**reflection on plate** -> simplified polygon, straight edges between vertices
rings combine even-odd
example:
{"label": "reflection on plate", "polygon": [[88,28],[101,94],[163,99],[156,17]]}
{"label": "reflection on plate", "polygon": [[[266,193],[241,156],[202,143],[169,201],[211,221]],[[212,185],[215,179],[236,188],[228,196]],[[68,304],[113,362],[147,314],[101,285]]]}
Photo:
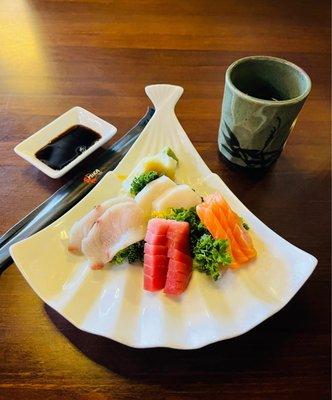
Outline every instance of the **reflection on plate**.
{"label": "reflection on plate", "polygon": [[[185,349],[192,349],[242,334],[263,321],[282,308],[297,292],[313,271],[318,261],[314,257],[292,245],[267,227],[242,204],[218,176],[209,170],[189,140],[174,113],[174,106],[184,90],[180,87],[167,85],[153,85],[145,89],[156,108],[155,114],[133,146],[114,171],[108,173],[100,182],[82,201],[51,225],[27,239],[12,246],[11,254],[21,272],[33,289],[43,300],[80,329],[107,337],[130,346],[144,348],[158,346]],[[71,254],[67,250],[69,230],[74,222],[89,211],[93,206],[118,194],[122,183],[118,176],[127,176],[142,157],[156,153],[166,146],[170,146],[181,160],[176,172],[176,180],[187,184],[203,195],[217,191],[223,195],[232,208],[248,222],[256,249],[259,255],[248,267],[227,273],[216,283],[203,274],[194,273],[188,289],[180,298],[173,299],[160,293],[150,293],[142,290],[142,279],[143,273],[141,265],[106,266],[103,270],[92,271],[83,257]]]}

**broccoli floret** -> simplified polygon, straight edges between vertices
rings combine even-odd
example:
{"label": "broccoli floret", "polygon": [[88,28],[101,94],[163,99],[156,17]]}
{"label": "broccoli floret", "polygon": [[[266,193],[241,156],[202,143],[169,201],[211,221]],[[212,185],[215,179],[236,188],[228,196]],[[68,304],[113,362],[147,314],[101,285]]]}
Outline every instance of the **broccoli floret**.
{"label": "broccoli floret", "polygon": [[142,240],[131,245],[117,253],[112,260],[112,263],[117,264],[121,264],[126,261],[130,263],[138,262],[138,261],[142,262],[144,257],[144,240]]}
{"label": "broccoli floret", "polygon": [[215,239],[209,234],[204,234],[199,238],[193,251],[194,255],[194,259],[193,262],[194,268],[201,272],[203,272],[210,276],[216,281],[220,276],[220,267],[229,265],[232,261],[229,251],[229,246],[227,240]]}
{"label": "broccoli floret", "polygon": [[160,177],[160,173],[159,175],[156,171],[147,171],[149,172],[145,172],[138,176],[134,178],[131,184],[130,193],[134,196],[138,194],[147,184]]}

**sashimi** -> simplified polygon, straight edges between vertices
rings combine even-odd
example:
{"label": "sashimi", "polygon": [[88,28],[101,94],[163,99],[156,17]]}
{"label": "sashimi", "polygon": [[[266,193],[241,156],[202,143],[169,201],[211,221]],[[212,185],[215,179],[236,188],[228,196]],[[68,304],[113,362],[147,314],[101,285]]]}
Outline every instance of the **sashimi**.
{"label": "sashimi", "polygon": [[144,289],[150,291],[155,291],[163,289],[166,294],[179,295],[185,290],[189,282],[192,271],[192,260],[189,254],[189,226],[188,222],[176,221],[157,218],[149,220],[145,239],[146,243],[144,249]]}
{"label": "sashimi", "polygon": [[179,250],[173,247],[169,247],[167,253],[167,257],[172,260],[181,262],[189,265],[192,261],[190,256],[182,251]]}
{"label": "sashimi", "polygon": [[148,223],[145,239],[146,242],[144,248],[144,281],[143,286],[146,291],[157,291],[162,289],[165,285],[168,267],[167,248],[167,232],[169,223],[166,219],[150,219]]}
{"label": "sashimi", "polygon": [[81,247],[83,238],[86,237],[93,225],[102,214],[109,208],[113,205],[126,201],[134,201],[128,197],[120,196],[108,200],[96,206],[87,214],[73,224],[69,232],[69,239],[68,248],[70,251],[81,252]]}
{"label": "sashimi", "polygon": [[179,295],[183,293],[186,289],[189,283],[191,275],[191,269],[188,271],[183,271],[183,267],[182,263],[178,262],[173,262],[173,268],[169,267],[167,274],[166,283],[164,289],[164,293],[171,295]]}
{"label": "sashimi", "polygon": [[163,219],[159,218],[154,218],[149,220],[147,228],[147,233],[150,233],[156,235],[166,235],[170,224],[170,220]]}
{"label": "sashimi", "polygon": [[242,255],[246,256],[250,259],[256,257],[256,251],[253,246],[251,238],[247,231],[244,229],[241,218],[234,212],[226,201],[225,201],[220,193],[215,193],[215,194],[207,196],[204,200],[211,204],[214,210],[219,209],[220,221],[224,220],[228,224],[230,232],[230,240],[234,243],[234,247],[238,247],[241,251]]}
{"label": "sashimi", "polygon": [[164,210],[170,208],[188,208],[193,207],[201,203],[202,201],[201,197],[187,185],[181,184],[169,189],[161,194],[157,199],[153,201],[152,206],[152,211],[159,211]]}
{"label": "sashimi", "polygon": [[145,238],[145,240],[148,244],[153,245],[160,245],[167,246],[167,238],[165,234],[160,235],[147,231]]}
{"label": "sashimi", "polygon": [[144,275],[144,290],[152,292],[157,291],[158,291],[164,288],[166,279],[167,268],[165,272],[166,273],[161,273],[158,275],[152,276],[146,273]]}
{"label": "sashimi", "polygon": [[82,249],[83,253],[91,262],[91,267],[94,269],[102,268],[107,262],[111,261],[115,254],[132,244],[137,242],[143,239],[145,233],[144,216],[143,212],[137,204],[133,201],[127,201],[112,206],[106,210],[96,222],[82,242]]}
{"label": "sashimi", "polygon": [[150,216],[153,201],[163,194],[162,193],[171,188],[177,186],[176,183],[166,176],[161,176],[161,177],[149,183],[136,195],[135,200],[137,203],[144,211],[147,216]]}
{"label": "sashimi", "polygon": [[248,252],[246,247],[241,246],[240,240],[238,239],[237,230],[241,229],[237,224],[238,222],[234,218],[230,219],[229,215],[227,218],[227,209],[225,213],[225,211],[215,203],[212,206],[212,210],[213,214],[217,217],[220,222],[225,230],[230,244],[230,247],[235,258],[239,264],[245,263],[248,259]]}
{"label": "sashimi", "polygon": [[157,266],[165,266],[165,268],[168,264],[168,260],[167,255],[163,255],[153,254],[155,255],[144,254],[144,264],[148,265],[152,267],[156,264],[155,263],[159,265]]}
{"label": "sashimi", "polygon": [[251,238],[243,226],[241,218],[235,213],[224,199],[221,194],[217,193],[204,197],[204,202],[196,206],[196,210],[199,217],[202,222],[206,227],[214,238],[219,239],[227,239],[229,243],[232,260],[231,267],[235,268],[244,263],[256,257],[256,251],[254,248]]}
{"label": "sashimi", "polygon": [[[186,289],[190,280],[192,272],[192,260],[189,254],[189,239],[190,227],[188,222],[181,221],[171,221],[170,226],[167,233],[167,237],[169,241],[169,246],[170,248],[168,254],[169,260],[168,269],[164,291],[167,295],[181,295]],[[172,248],[171,243],[182,243],[182,251]]]}
{"label": "sashimi", "polygon": [[163,245],[154,245],[147,243],[145,243],[144,248],[144,254],[153,255],[167,255],[168,253],[168,247]]}
{"label": "sashimi", "polygon": [[196,208],[198,214],[202,222],[206,227],[213,237],[216,239],[228,240],[229,244],[229,250],[232,260],[231,267],[235,267],[242,263],[248,261],[247,257],[243,257],[243,253],[236,243],[232,241],[232,237],[224,228],[217,217],[213,212],[212,208],[203,203]]}

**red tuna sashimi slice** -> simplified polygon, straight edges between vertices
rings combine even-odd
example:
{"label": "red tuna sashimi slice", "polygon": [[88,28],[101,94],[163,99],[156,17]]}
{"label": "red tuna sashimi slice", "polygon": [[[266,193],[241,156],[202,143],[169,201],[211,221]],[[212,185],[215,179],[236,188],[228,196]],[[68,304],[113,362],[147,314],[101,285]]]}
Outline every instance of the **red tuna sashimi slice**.
{"label": "red tuna sashimi slice", "polygon": [[168,262],[164,260],[158,260],[157,257],[167,257],[163,256],[152,256],[144,255],[144,289],[150,291],[155,291],[163,289],[165,285],[168,269]]}
{"label": "red tuna sashimi slice", "polygon": [[188,239],[185,237],[181,237],[183,238],[169,239],[168,238],[167,244],[168,248],[174,248],[187,254],[189,254],[189,246]]}
{"label": "red tuna sashimi slice", "polygon": [[149,220],[147,228],[147,232],[159,235],[166,235],[167,232],[170,225],[170,221],[165,219],[159,218],[154,218]]}
{"label": "red tuna sashimi slice", "polygon": [[184,237],[188,239],[189,233],[189,224],[188,222],[180,221],[173,221],[171,220],[169,225],[169,229],[167,231],[167,236],[169,239],[176,240],[184,238]]}
{"label": "red tuna sashimi slice", "polygon": [[186,264],[191,265],[192,261],[191,257],[187,254],[180,250],[173,247],[171,247],[168,249],[167,256],[170,260],[173,260],[181,262]]}
{"label": "red tuna sashimi slice", "polygon": [[[155,223],[150,223],[150,231],[148,231],[145,239],[146,241],[144,248],[145,253],[144,256],[144,289],[148,291],[157,291],[162,289],[165,285],[168,267],[167,248],[164,244],[167,244],[166,232],[163,234],[155,234],[152,230],[156,232],[161,232],[161,230],[158,230]],[[161,224],[164,225],[163,221]]]}
{"label": "red tuna sashimi slice", "polygon": [[[186,290],[192,273],[192,259],[187,255],[189,247],[189,224],[186,222],[174,222],[174,220],[166,234],[170,244],[168,254],[169,259],[169,264],[164,291],[166,294],[175,295],[180,295]],[[173,247],[176,242],[179,246],[177,247]]]}
{"label": "red tuna sashimi slice", "polygon": [[144,290],[151,291],[151,292],[158,291],[164,288],[165,284],[166,277],[166,273],[163,275],[161,274],[157,276],[144,275]]}
{"label": "red tuna sashimi slice", "polygon": [[161,219],[156,218],[149,221],[147,232],[145,239],[146,243],[144,249],[144,289],[150,291],[156,291],[165,288],[165,293],[177,295],[182,293],[186,288],[190,280],[192,269],[192,261],[189,255],[189,224],[186,222]]}
{"label": "red tuna sashimi slice", "polygon": [[167,266],[168,264],[168,259],[166,255],[151,255],[145,254],[144,257],[144,265],[148,265],[157,269],[160,266]]}
{"label": "red tuna sashimi slice", "polygon": [[167,255],[168,249],[168,247],[167,246],[159,245],[155,245],[147,243],[145,243],[144,248],[144,253],[150,255]]}
{"label": "red tuna sashimi slice", "polygon": [[186,240],[184,244],[183,240],[182,242],[175,242],[171,240],[168,240],[167,245],[168,245],[168,249],[175,249],[180,251],[186,254],[189,254],[190,252],[189,244]]}
{"label": "red tuna sashimi slice", "polygon": [[165,286],[164,288],[164,292],[169,295],[181,295],[186,289],[189,283],[190,279],[190,275],[187,277],[184,276],[179,278],[178,276],[179,274],[174,273],[174,276],[170,276],[170,274],[168,273]]}
{"label": "red tuna sashimi slice", "polygon": [[176,272],[180,272],[189,276],[192,270],[192,262],[188,263],[183,263],[179,261],[171,260],[169,260],[168,266],[168,270],[174,271]]}
{"label": "red tuna sashimi slice", "polygon": [[175,232],[176,233],[171,232],[171,233],[167,235],[168,243],[168,247],[173,247],[186,253],[189,253],[189,232],[185,234],[181,235]]}
{"label": "red tuna sashimi slice", "polygon": [[166,235],[160,235],[149,232],[147,232],[145,237],[145,241],[149,244],[154,245],[160,245],[167,246],[167,239]]}
{"label": "red tuna sashimi slice", "polygon": [[166,279],[168,269],[168,265],[159,265],[157,269],[153,266],[147,264],[145,265],[144,266],[144,274],[147,276],[153,277],[164,276],[165,281]]}
{"label": "red tuna sashimi slice", "polygon": [[[188,283],[191,275],[190,273],[184,274],[186,273],[179,272],[172,270],[168,270],[168,275],[172,275],[172,279],[170,279],[171,282],[175,282],[179,283],[184,284]],[[167,285],[168,284],[164,285],[167,286]]]}

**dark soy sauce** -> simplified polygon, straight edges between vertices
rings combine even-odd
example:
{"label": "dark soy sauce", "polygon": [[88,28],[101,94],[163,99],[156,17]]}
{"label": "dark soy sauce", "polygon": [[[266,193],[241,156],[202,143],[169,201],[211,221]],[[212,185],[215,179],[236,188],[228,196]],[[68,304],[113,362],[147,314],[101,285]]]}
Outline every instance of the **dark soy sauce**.
{"label": "dark soy sauce", "polygon": [[87,127],[79,125],[75,125],[64,132],[42,148],[36,152],[35,156],[41,161],[52,169],[59,170],[63,168],[89,148],[101,138],[99,134]]}

